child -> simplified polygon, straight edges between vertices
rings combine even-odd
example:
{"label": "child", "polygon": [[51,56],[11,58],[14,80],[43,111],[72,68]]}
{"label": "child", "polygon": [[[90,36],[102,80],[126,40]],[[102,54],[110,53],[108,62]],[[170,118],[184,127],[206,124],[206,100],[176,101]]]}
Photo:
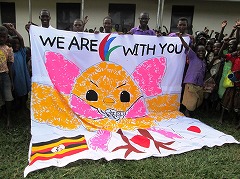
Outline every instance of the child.
{"label": "child", "polygon": [[[233,38],[233,34],[234,34],[237,28],[237,26],[234,26],[234,27],[231,33],[228,38],[229,42],[228,41],[228,46],[226,49],[226,45],[225,43],[225,47],[223,43],[222,52],[218,52],[223,54],[223,52],[226,51],[224,54],[229,53],[231,53],[235,51],[237,46],[237,42],[238,43],[236,38]],[[220,99],[223,97],[224,91],[225,93],[226,88],[223,87],[223,83],[224,79],[226,76],[229,70],[231,69],[232,65],[231,61],[226,61],[224,64],[222,72],[222,75],[221,79],[219,83],[219,87],[218,92]],[[219,122],[222,123],[221,119]]]}
{"label": "child", "polygon": [[13,97],[12,94],[12,85],[13,87],[12,78],[12,72],[11,70],[12,64],[14,61],[13,50],[6,45],[8,34],[8,30],[6,27],[2,26],[0,26],[0,106],[4,104],[5,101],[5,103],[7,115],[7,127],[9,128],[11,125],[11,109]]}
{"label": "child", "polygon": [[207,71],[205,76],[204,85],[204,104],[208,111],[209,107],[209,103],[210,104],[212,105],[212,109],[215,109],[217,106],[219,100],[218,89],[218,88],[222,73],[223,65],[224,64],[222,59],[220,58],[218,54],[221,47],[222,46],[221,43],[217,42],[216,41],[213,45],[213,51],[212,49],[213,56],[210,60],[210,58],[208,58],[209,60],[207,64]]}
{"label": "child", "polygon": [[[236,38],[231,38],[233,39],[228,38],[224,39],[224,43],[222,47],[219,52],[219,55],[225,58],[227,62],[228,61],[231,61],[232,63],[231,71],[234,72],[237,79],[234,82],[234,87],[227,88],[224,93],[221,101],[222,109],[221,115],[219,121],[221,123],[223,123],[223,117],[225,109],[229,111],[230,111],[234,110],[235,114],[235,119],[237,119],[240,112],[240,81],[239,83],[240,77],[240,58],[239,56],[240,48],[239,44],[240,40],[240,19],[238,19],[235,24],[234,29],[236,29]],[[223,51],[228,44],[228,54],[224,55]],[[240,129],[240,124],[236,127]]]}
{"label": "child", "polygon": [[203,98],[203,81],[205,74],[206,66],[205,57],[206,51],[204,46],[200,45],[196,47],[196,52],[194,52],[184,40],[181,33],[177,33],[182,43],[186,50],[185,53],[187,53],[189,60],[189,65],[184,80],[185,88],[184,90],[182,103],[186,108],[185,113],[184,111],[185,116],[190,117],[190,111],[193,111],[202,104]]}
{"label": "child", "polygon": [[24,109],[24,110],[28,111],[26,103],[28,99],[28,94],[31,88],[31,82],[29,73],[27,68],[26,57],[26,49],[24,46],[24,42],[22,36],[19,34],[11,23],[9,23],[5,26],[10,30],[16,35],[12,38],[12,46],[14,54],[14,63],[12,67],[13,74],[14,90],[15,105],[16,109]]}
{"label": "child", "polygon": [[[236,120],[239,116],[240,112],[240,44],[238,44],[237,49],[238,50],[232,53],[229,53],[225,55],[222,54],[222,50],[220,51],[222,56],[224,56],[225,57],[227,61],[231,61],[232,62],[232,66],[231,70],[234,74],[236,79],[232,82],[234,82],[234,87],[231,87],[227,88],[222,98],[221,105],[222,103],[222,112],[219,121],[221,124],[223,121],[223,117],[224,111],[225,109],[229,111],[233,110],[235,113],[235,118]],[[240,121],[238,125],[237,124],[237,129],[240,129]],[[226,39],[224,42],[225,44],[229,42]]]}

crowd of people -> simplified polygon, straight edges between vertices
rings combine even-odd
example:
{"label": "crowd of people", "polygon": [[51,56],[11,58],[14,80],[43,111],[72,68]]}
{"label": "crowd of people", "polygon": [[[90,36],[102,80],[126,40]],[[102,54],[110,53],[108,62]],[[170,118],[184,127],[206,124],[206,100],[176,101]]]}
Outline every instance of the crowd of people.
{"label": "crowd of people", "polygon": [[[232,32],[228,35],[224,35],[224,30],[227,25],[227,21],[222,21],[220,32],[215,32],[215,36],[213,36],[214,30],[210,30],[205,28],[201,31],[197,31],[194,35],[186,33],[189,26],[187,18],[179,18],[177,26],[179,32],[169,32],[166,28],[166,32],[151,29],[148,24],[150,18],[148,12],[141,12],[139,18],[139,25],[127,31],[125,28],[123,33],[118,30],[118,26],[112,27],[113,22],[112,18],[108,16],[103,19],[103,25],[98,30],[94,29],[88,30],[84,28],[88,20],[88,15],[83,20],[79,19],[74,20],[71,30],[75,32],[104,33],[109,33],[145,35],[164,36],[175,37],[179,37],[185,49],[186,59],[185,71],[183,75],[182,87],[181,104],[180,110],[188,117],[192,117],[192,112],[201,106],[207,111],[221,110],[219,122],[223,124],[224,115],[226,112],[235,114],[234,117],[236,121],[236,128],[240,130],[240,42],[240,19],[233,25]],[[7,127],[11,127],[11,114],[13,110],[28,110],[26,102],[31,88],[31,49],[24,46],[24,41],[22,37],[10,22],[0,25],[0,95],[1,117],[6,115],[7,123]],[[53,28],[50,24],[51,14],[46,8],[40,11],[39,17],[42,28]],[[37,25],[30,21],[25,27],[28,33],[31,25]],[[190,37],[189,43],[186,43],[183,37]],[[227,80],[230,85],[227,85]]]}

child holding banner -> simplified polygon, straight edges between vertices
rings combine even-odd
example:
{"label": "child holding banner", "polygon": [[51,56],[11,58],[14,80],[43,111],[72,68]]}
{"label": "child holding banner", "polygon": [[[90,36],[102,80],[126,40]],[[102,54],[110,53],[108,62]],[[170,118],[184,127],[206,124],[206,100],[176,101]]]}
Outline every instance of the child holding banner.
{"label": "child holding banner", "polygon": [[[183,37],[188,37],[186,36],[190,37],[190,41],[189,43],[191,48],[193,45],[194,41],[194,37],[191,35],[187,33],[188,27],[188,19],[185,17],[180,17],[178,20],[177,26],[178,32],[173,32],[167,35],[170,37],[178,37],[178,34],[181,33]],[[189,62],[188,57],[186,57],[186,61],[183,75],[183,79],[185,77],[188,67]],[[185,89],[185,86],[182,82],[182,89],[180,101],[182,101],[184,89]],[[180,111],[184,110],[184,106],[181,105],[180,107]]]}
{"label": "child holding banner", "polygon": [[182,103],[186,108],[185,112],[183,113],[188,117],[190,117],[190,111],[193,111],[202,104],[203,98],[203,82],[205,74],[206,68],[205,56],[206,52],[205,47],[202,45],[196,46],[196,52],[194,52],[184,40],[181,33],[177,33],[182,43],[185,48],[185,53],[187,53],[189,60],[189,66],[187,70],[186,75],[183,82],[185,84],[185,88],[184,90]]}
{"label": "child holding banner", "polygon": [[5,103],[7,114],[7,127],[10,127],[11,123],[11,108],[13,99],[12,92],[12,88],[13,84],[12,79],[12,73],[11,68],[12,70],[12,64],[14,61],[13,51],[12,48],[8,47],[6,44],[8,37],[8,30],[6,27],[2,26],[0,26],[0,106],[1,106]]}

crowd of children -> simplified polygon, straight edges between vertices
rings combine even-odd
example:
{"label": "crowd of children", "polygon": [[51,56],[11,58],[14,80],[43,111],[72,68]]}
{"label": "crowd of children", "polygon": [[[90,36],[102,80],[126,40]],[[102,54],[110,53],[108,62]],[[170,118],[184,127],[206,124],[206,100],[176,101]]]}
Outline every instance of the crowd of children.
{"label": "crowd of children", "polygon": [[[194,37],[186,33],[187,28],[187,19],[180,18],[178,24],[179,33],[169,34],[171,36],[178,36],[186,50],[185,51],[187,55],[187,67],[185,75],[184,73],[183,90],[183,96],[181,100],[181,105],[185,108],[184,113],[187,116],[191,116],[191,112],[200,106],[209,111],[221,110],[219,122],[223,124],[224,114],[226,110],[229,113],[234,113],[234,118],[237,124],[236,128],[240,130],[240,46],[239,42],[240,32],[240,20],[237,20],[233,27],[233,30],[228,37],[224,37],[223,33],[228,21],[223,21],[221,32],[214,37],[211,37],[213,30],[210,35],[208,34],[209,30],[205,28],[204,31],[196,33],[195,39]],[[190,46],[184,41],[183,36],[190,36]],[[225,84],[226,78],[233,84],[230,86],[226,86]],[[183,24],[185,28],[182,30]]]}
{"label": "crowd of children", "polygon": [[[184,47],[187,57],[185,70],[183,78],[183,87],[181,101],[181,109],[186,116],[190,117],[195,109],[201,106],[209,112],[217,110],[221,111],[219,122],[222,123],[225,112],[234,113],[237,124],[237,128],[240,129],[240,41],[240,20],[237,20],[233,27],[231,34],[227,37],[223,35],[225,27],[227,26],[227,21],[222,21],[222,27],[219,33],[212,37],[214,31],[206,28],[201,31],[196,32],[195,36],[187,33],[188,25],[187,19],[183,17],[179,18],[177,26],[178,32],[160,34],[161,32],[151,30],[148,26],[149,14],[143,11],[139,17],[140,25],[132,29],[127,33],[131,34],[154,35],[160,36],[167,35],[170,37],[179,37]],[[7,127],[11,127],[11,110],[27,109],[26,104],[30,90],[31,62],[31,51],[29,47],[25,47],[23,38],[17,31],[12,24],[7,23],[0,26],[0,92],[0,106],[5,104],[1,111],[1,116],[3,116],[3,110],[5,110],[7,121]],[[49,11],[44,9],[40,13],[39,18],[44,28],[52,28],[49,22],[51,18]],[[95,33],[105,32],[106,33],[112,33],[112,18],[108,16],[103,19],[103,26],[100,31],[95,30]],[[73,22],[72,30],[76,32],[83,32],[88,19],[87,15],[84,20],[78,19]],[[227,77],[232,83],[232,87],[226,87],[224,84]],[[28,32],[32,22],[29,22],[25,27]],[[190,42],[186,43],[183,37],[190,37]]]}

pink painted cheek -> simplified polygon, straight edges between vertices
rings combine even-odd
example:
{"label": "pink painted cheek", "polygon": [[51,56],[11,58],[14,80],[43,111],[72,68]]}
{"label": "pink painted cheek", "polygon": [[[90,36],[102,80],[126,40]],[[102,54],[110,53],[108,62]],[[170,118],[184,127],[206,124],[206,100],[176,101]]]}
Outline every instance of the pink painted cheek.
{"label": "pink painted cheek", "polygon": [[70,102],[72,110],[78,115],[80,115],[82,117],[90,118],[95,119],[99,119],[104,117],[98,112],[98,110],[92,107],[87,103],[83,100],[74,95],[71,96],[71,100]]}
{"label": "pink painted cheek", "polygon": [[127,112],[126,116],[124,117],[129,118],[142,117],[147,115],[147,113],[145,105],[142,99],[139,100],[135,103],[133,105]]}
{"label": "pink painted cheek", "polygon": [[153,58],[146,61],[139,65],[136,69],[133,74],[133,76],[135,80],[138,84],[143,92],[148,96],[153,96],[160,95],[162,92],[161,86],[160,85],[164,75],[166,67],[166,59],[163,57],[159,57],[161,58]]}

